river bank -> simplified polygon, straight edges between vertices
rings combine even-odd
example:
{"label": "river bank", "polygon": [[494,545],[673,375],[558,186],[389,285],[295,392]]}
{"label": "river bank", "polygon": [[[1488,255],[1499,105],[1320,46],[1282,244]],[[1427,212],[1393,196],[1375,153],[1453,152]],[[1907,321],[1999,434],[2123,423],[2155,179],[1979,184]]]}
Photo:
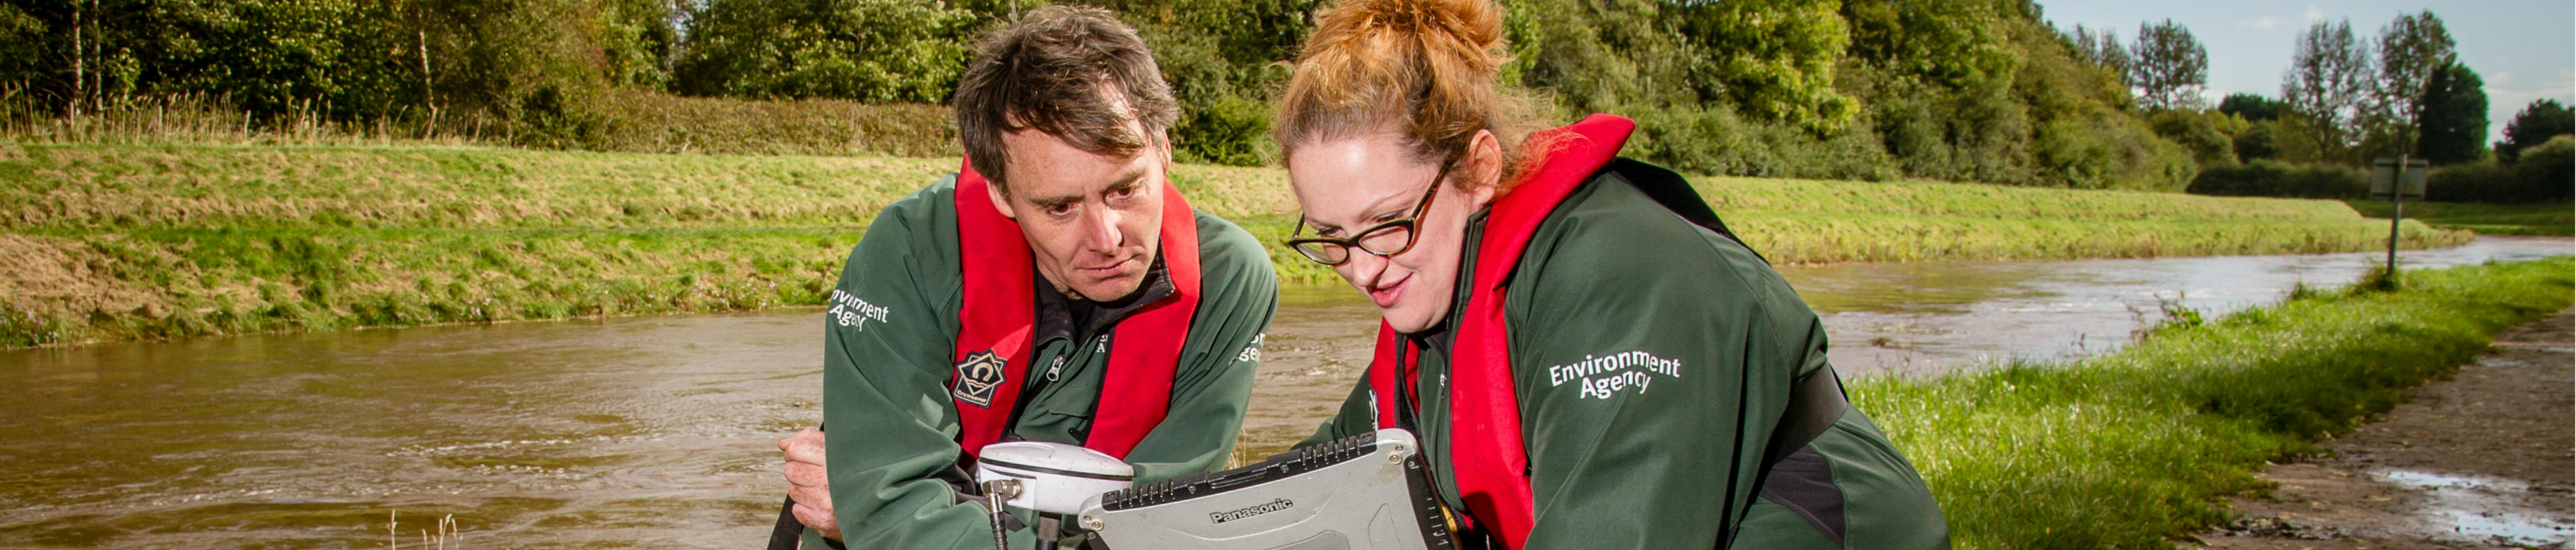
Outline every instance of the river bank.
{"label": "river bank", "polygon": [[[624,154],[453,147],[353,147],[0,144],[0,348],[263,332],[723,311],[817,304],[874,211],[956,168],[951,159]],[[2339,202],[2042,189],[1928,182],[1881,183],[1698,177],[1693,182],[1751,245],[1784,264],[2282,254],[2368,250],[2385,245],[2386,229]],[[1292,284],[1337,284],[1331,272],[1279,247],[1296,212],[1281,173],[1272,169],[1183,165],[1172,173],[1195,207],[1237,221],[1270,246],[1283,278]],[[2406,225],[2406,248],[2450,247],[2473,239],[2472,233]]]}
{"label": "river bank", "polygon": [[[2404,205],[2407,219],[2421,221],[2433,227],[2468,230],[2487,235],[2532,235],[2563,236],[2576,235],[2576,209],[2565,203],[2512,204],[2451,203],[2410,201]],[[2384,219],[2394,214],[2397,207],[2391,201],[2351,200],[2346,202],[2365,216]]]}
{"label": "river bank", "polygon": [[2565,548],[2576,529],[2575,507],[2576,422],[2568,413],[2576,403],[2576,352],[2576,312],[2564,312],[2514,328],[2496,339],[2496,349],[2448,377],[2417,388],[2408,402],[2345,435],[2324,442],[2320,453],[2288,457],[2259,473],[2272,490],[2231,499],[2239,518],[2197,538],[2210,548],[2255,550],[2409,548]]}
{"label": "river bank", "polygon": [[2252,474],[2264,461],[2317,450],[2314,439],[2348,432],[2359,420],[2397,405],[2414,387],[2488,351],[2490,339],[2507,328],[2567,309],[2576,295],[2576,262],[2565,258],[2406,272],[2397,291],[2306,290],[2279,306],[2251,309],[2204,323],[2180,317],[2120,352],[2059,364],[2031,363],[1933,378],[1874,378],[1853,383],[1849,393],[1911,457],[1943,504],[1960,548],[2151,548],[2229,520],[2224,496],[2257,490],[2265,484]]}

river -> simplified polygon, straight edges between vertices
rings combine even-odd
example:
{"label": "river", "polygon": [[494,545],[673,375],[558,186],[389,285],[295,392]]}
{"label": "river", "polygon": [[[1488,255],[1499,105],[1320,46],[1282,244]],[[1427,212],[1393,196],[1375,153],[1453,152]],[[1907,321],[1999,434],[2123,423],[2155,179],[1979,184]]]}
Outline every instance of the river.
{"label": "river", "polygon": [[[0,547],[330,548],[420,546],[422,533],[452,513],[462,548],[744,547],[760,543],[781,494],[774,439],[819,419],[819,314],[811,309],[738,314],[282,334],[0,352],[0,415]],[[1943,262],[1786,267],[1781,272],[1825,318],[1835,364],[1850,376],[1933,375],[2014,358],[2054,359],[2115,349],[2172,301],[2210,316],[2277,301],[2295,284],[2342,285],[2380,261],[2377,253],[2327,255],[2022,262]],[[1344,288],[1289,290],[1269,337],[1238,459],[1262,456],[1302,437],[1346,395],[1365,361],[1375,320],[1369,304]],[[2487,238],[2463,247],[2401,254],[2410,268],[2576,253],[2576,242],[2563,238]]]}

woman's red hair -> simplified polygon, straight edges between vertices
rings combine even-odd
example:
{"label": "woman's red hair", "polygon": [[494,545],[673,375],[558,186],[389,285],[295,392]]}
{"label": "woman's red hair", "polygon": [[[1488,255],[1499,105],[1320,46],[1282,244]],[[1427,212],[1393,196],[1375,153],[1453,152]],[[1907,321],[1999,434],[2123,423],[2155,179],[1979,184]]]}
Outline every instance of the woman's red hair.
{"label": "woman's red hair", "polygon": [[1519,164],[1520,141],[1527,133],[1530,103],[1524,96],[1498,82],[1500,72],[1509,59],[1505,46],[1502,8],[1490,0],[1345,0],[1317,12],[1317,26],[1297,60],[1292,76],[1282,94],[1272,133],[1286,155],[1304,145],[1389,131],[1398,133],[1416,161],[1455,162],[1481,129],[1494,132],[1504,154],[1502,182],[1510,182]]}

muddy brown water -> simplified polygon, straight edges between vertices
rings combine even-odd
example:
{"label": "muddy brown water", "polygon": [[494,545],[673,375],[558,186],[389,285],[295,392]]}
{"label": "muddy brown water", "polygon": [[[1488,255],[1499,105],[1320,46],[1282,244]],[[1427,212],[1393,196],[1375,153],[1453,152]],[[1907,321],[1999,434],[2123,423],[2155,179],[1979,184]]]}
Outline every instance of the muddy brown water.
{"label": "muddy brown water", "polygon": [[[780,496],[773,440],[819,418],[819,313],[799,311],[268,335],[0,352],[0,510],[0,547],[328,548],[417,546],[439,517],[453,514],[462,548],[743,547],[761,543]],[[2293,283],[2343,285],[2377,262],[2378,254],[2030,262],[1950,262],[1789,267],[1782,272],[1826,318],[1834,362],[1849,375],[1933,375],[2014,358],[2059,358],[2116,349],[2168,299],[2213,316],[2279,300]],[[1270,334],[1237,458],[1259,457],[1302,438],[1346,396],[1365,363],[1376,318],[1368,304],[1344,288],[1290,289]],[[2402,262],[2417,267],[2570,254],[2576,243],[2565,238],[2489,238],[2455,249],[2404,253]]]}

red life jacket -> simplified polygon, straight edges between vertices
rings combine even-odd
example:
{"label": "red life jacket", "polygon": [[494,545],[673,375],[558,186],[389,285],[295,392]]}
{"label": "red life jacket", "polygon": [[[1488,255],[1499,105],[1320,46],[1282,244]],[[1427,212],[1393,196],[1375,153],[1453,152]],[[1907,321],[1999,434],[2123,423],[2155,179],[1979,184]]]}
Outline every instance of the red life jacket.
{"label": "red life jacket", "polygon": [[[1534,523],[1534,501],[1513,372],[1509,362],[1508,335],[1504,310],[1507,289],[1503,286],[1540,223],[1565,199],[1613,159],[1635,127],[1633,120],[1596,113],[1572,125],[1534,133],[1528,140],[1540,161],[1522,176],[1520,182],[1492,203],[1476,258],[1469,301],[1460,315],[1449,374],[1450,452],[1457,488],[1475,521],[1509,548],[1522,548]],[[1368,377],[1376,400],[1379,427],[1397,427],[1395,384],[1402,383],[1411,391],[1420,350],[1383,322]]]}
{"label": "red life jacket", "polygon": [[[954,192],[963,280],[960,328],[954,359],[959,362],[948,387],[962,426],[961,447],[969,457],[1000,439],[1013,417],[1034,350],[1035,300],[1031,252],[1017,223],[997,211],[983,178],[966,162],[960,169]],[[1164,265],[1174,287],[1172,294],[1134,313],[1116,326],[1099,404],[1083,446],[1122,458],[1164,419],[1171,399],[1172,379],[1202,290],[1198,238],[1193,212],[1168,181],[1163,186],[1160,246]],[[979,391],[961,392],[961,384]]]}

